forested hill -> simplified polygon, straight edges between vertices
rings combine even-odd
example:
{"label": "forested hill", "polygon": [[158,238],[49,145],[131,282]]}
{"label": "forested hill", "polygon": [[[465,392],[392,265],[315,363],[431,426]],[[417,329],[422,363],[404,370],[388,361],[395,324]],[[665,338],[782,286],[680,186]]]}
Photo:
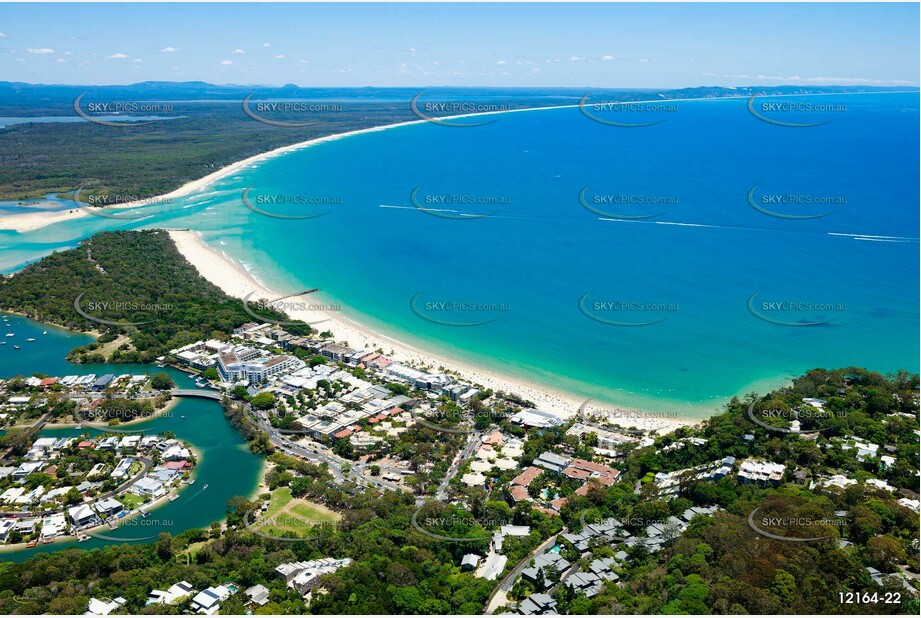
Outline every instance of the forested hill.
{"label": "forested hill", "polygon": [[[159,230],[101,232],[82,242],[76,248],[52,254],[0,282],[0,308],[27,315],[38,321],[57,324],[79,331],[98,331],[102,334],[97,343],[75,351],[72,358],[79,362],[149,362],[172,349],[217,335],[229,335],[234,328],[253,319],[244,309],[242,301],[230,297],[199,275],[197,271],[179,252],[166,231]],[[99,345],[112,341],[122,334],[129,339],[111,351]],[[274,319],[285,319],[284,314],[261,309],[259,314]],[[287,328],[293,332],[309,333],[309,326]]]}

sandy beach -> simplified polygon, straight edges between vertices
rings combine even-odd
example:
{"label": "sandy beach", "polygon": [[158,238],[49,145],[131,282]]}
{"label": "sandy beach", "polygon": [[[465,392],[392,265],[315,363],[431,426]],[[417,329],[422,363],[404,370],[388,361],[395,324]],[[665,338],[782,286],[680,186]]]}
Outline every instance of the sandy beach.
{"label": "sandy beach", "polygon": [[[575,416],[584,398],[535,383],[514,375],[489,371],[462,361],[419,349],[368,328],[333,312],[325,312],[306,307],[287,311],[290,317],[312,323],[323,322],[314,325],[321,331],[331,330],[336,340],[356,349],[381,350],[397,362],[456,373],[464,379],[485,388],[512,393],[535,403],[537,407],[565,419]],[[261,299],[275,299],[283,296],[262,285],[243,268],[205,244],[195,231],[169,231],[178,249],[189,262],[194,265],[201,275],[229,295],[240,299],[250,296],[252,302]],[[624,420],[621,424],[648,430],[668,431],[678,427],[698,423],[700,419],[657,418],[655,412],[645,416],[641,413]],[[306,305],[316,304],[304,297],[297,297]]]}
{"label": "sandy beach", "polygon": [[[381,131],[399,127],[423,123],[428,121],[420,119],[340,133],[304,141],[279,148],[235,162],[199,179],[188,182],[172,192],[159,196],[126,203],[109,206],[106,210],[132,208],[170,200],[188,195],[206,188],[216,181],[247,167],[277,156],[315,145],[356,135]],[[64,211],[44,212],[33,212],[10,215],[0,215],[0,230],[11,230],[21,233],[39,229],[45,226],[91,215],[83,209],[76,208]],[[577,108],[581,105],[559,105],[553,106],[482,112],[446,116],[441,118],[452,120],[501,114]],[[728,100],[748,97],[742,96],[727,96],[714,99],[708,98],[683,98],[628,101],[632,104],[645,103],[682,103],[698,101]],[[801,94],[788,94],[782,96],[789,97],[812,96],[830,96],[843,93],[819,93],[811,95]]]}
{"label": "sandy beach", "polygon": [[[165,202],[203,190],[219,179],[235,173],[244,168],[287,153],[323,143],[361,134],[370,133],[427,122],[420,119],[340,133],[304,141],[279,148],[235,162],[199,179],[188,182],[172,192],[159,196],[136,201],[108,206],[106,210],[132,208],[159,202]],[[34,212],[0,216],[0,230],[11,230],[21,233],[35,230],[59,222],[90,216],[86,210],[76,208],[66,211],[44,212]],[[525,108],[510,110],[482,112],[448,116],[451,120],[508,113],[548,110],[578,107],[578,105],[564,105],[533,108]],[[682,100],[674,98],[675,103]]]}

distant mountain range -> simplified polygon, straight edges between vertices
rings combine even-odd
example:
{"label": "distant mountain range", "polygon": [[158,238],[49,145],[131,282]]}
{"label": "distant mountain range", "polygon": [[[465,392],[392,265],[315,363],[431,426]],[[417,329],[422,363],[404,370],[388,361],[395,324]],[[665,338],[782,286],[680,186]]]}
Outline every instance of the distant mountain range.
{"label": "distant mountain range", "polygon": [[798,85],[727,87],[705,86],[677,89],[601,88],[594,87],[578,88],[498,88],[494,87],[472,88],[422,86],[407,88],[386,88],[374,87],[352,88],[331,88],[301,87],[291,83],[281,86],[227,84],[219,85],[199,81],[181,82],[149,81],[126,85],[63,85],[0,81],[0,103],[11,105],[54,105],[73,101],[79,94],[86,93],[87,99],[114,98],[133,100],[185,100],[238,101],[252,92],[259,98],[357,99],[395,101],[408,101],[421,91],[425,91],[427,99],[449,99],[456,96],[498,99],[506,97],[520,99],[524,96],[538,98],[580,99],[587,92],[597,93],[641,93],[646,96],[655,95],[665,99],[763,95],[905,91],[915,92],[920,89],[915,86],[895,87]]}

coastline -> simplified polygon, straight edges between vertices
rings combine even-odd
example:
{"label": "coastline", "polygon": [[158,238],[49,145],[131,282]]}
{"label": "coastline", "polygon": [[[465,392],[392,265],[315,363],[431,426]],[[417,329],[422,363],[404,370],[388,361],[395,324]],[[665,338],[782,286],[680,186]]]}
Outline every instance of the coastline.
{"label": "coastline", "polygon": [[[537,407],[564,419],[573,417],[585,399],[570,393],[539,384],[522,377],[490,370],[462,361],[415,347],[382,334],[354,321],[333,313],[306,309],[292,309],[287,312],[290,317],[310,323],[323,322],[315,326],[321,331],[330,330],[337,340],[357,349],[383,350],[385,354],[399,362],[442,369],[458,374],[467,380],[493,390],[513,393],[533,402]],[[256,298],[272,299],[282,296],[259,282],[243,268],[207,245],[195,231],[168,231],[179,251],[199,272],[203,277],[231,296],[241,299],[251,294]],[[643,430],[667,432],[679,427],[700,423],[702,419],[670,417],[650,413],[643,418],[630,418],[628,424]]]}
{"label": "coastline", "polygon": [[[162,195],[106,207],[112,209],[133,208],[185,196],[204,189],[213,183],[244,168],[281,155],[319,144],[337,140],[356,135],[376,132],[428,122],[427,120],[420,119],[338,133],[280,147],[230,164],[201,178],[190,181],[171,192]],[[77,219],[90,215],[84,210],[76,208],[64,211],[24,213],[4,216],[0,216],[0,231],[29,232],[60,222]],[[513,113],[580,108],[578,104],[532,107],[509,110],[479,112],[439,117],[439,119],[459,119]],[[723,97],[707,97],[664,99],[654,99],[628,102],[632,104],[645,103],[675,103],[701,101],[713,101],[746,99],[748,96],[727,96]],[[876,94],[880,93],[818,93],[812,94],[760,95],[758,96],[784,97]]]}

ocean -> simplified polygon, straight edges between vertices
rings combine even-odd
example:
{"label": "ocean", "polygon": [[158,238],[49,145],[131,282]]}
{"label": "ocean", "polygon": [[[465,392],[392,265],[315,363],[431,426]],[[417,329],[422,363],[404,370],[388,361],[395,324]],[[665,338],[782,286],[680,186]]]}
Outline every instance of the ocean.
{"label": "ocean", "polygon": [[[775,386],[813,367],[863,366],[883,373],[919,369],[918,93],[772,97],[754,109],[765,119],[818,126],[788,127],[756,118],[743,98],[670,102],[662,108],[591,112],[593,116],[633,127],[597,122],[577,108],[507,113],[456,122],[491,122],[463,128],[424,123],[345,138],[269,159],[188,196],[138,210],[148,217],[127,222],[91,216],[22,234],[0,232],[4,273],[105,228],[187,227],[201,232],[207,243],[243,263],[260,281],[284,294],[317,287],[323,303],[340,305],[344,315],[401,340],[604,402],[705,418],[732,396]],[[781,106],[808,103],[826,111],[789,110]]]}

